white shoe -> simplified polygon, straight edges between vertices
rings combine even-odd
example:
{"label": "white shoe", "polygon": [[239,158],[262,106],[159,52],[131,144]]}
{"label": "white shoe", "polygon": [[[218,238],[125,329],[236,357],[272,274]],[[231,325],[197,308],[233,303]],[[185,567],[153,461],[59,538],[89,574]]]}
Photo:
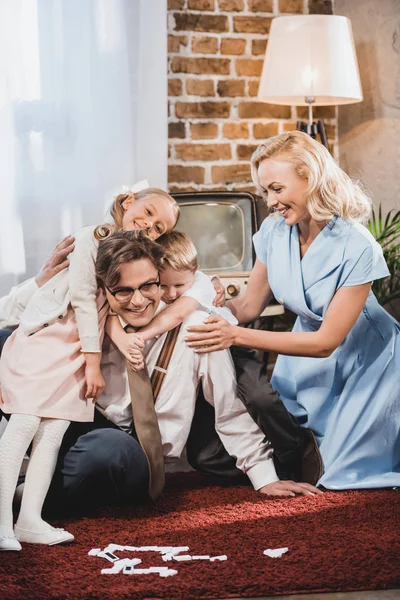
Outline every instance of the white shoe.
{"label": "white shoe", "polygon": [[20,542],[49,545],[49,546],[71,542],[75,539],[73,535],[61,528],[57,528],[51,527],[43,531],[33,531],[19,527],[20,526],[15,525],[15,532],[17,537]]}
{"label": "white shoe", "polygon": [[12,536],[8,537],[4,536],[5,537],[0,537],[0,551],[21,551],[22,548],[20,543],[19,542],[16,537]]}

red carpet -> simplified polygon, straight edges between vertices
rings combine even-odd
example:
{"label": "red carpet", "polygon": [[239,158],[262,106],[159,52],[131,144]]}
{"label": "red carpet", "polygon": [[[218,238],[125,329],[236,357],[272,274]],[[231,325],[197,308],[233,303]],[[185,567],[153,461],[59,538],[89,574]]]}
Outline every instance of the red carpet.
{"label": "red carpet", "polygon": [[[92,598],[110,599],[185,600],[208,598],[248,597],[307,592],[364,590],[400,587],[400,493],[389,490],[350,492],[327,492],[321,497],[315,497],[272,500],[261,497],[249,487],[222,487],[210,485],[210,480],[196,473],[171,475],[164,497],[155,507],[123,508],[109,508],[97,511],[96,518],[75,518],[58,522],[76,536],[77,542],[69,546],[46,547],[25,545],[20,554],[0,553],[0,596],[1,600],[54,598],[65,599]],[[228,561],[163,562],[159,553],[151,552],[132,553],[124,551],[115,552],[120,558],[137,556],[144,561],[140,567],[165,566],[177,569],[178,575],[162,578],[158,574],[142,575],[101,575],[100,571],[113,565],[102,558],[87,555],[91,548],[103,548],[112,542],[120,545],[145,546],[189,546],[189,555],[228,555]],[[263,549],[289,547],[289,552],[276,559],[263,556]]]}

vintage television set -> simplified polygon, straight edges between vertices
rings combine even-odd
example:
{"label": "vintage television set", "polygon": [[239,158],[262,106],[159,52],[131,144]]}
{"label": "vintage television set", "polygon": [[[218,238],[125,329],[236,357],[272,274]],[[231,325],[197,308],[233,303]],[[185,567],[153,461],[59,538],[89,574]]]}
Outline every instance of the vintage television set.
{"label": "vintage television set", "polygon": [[[211,192],[184,192],[172,194],[179,204],[181,209],[181,214],[178,224],[177,229],[188,234],[197,248],[200,269],[210,275],[215,274],[219,276],[226,290],[227,299],[238,296],[245,290],[255,259],[252,238],[267,213],[266,207],[262,201],[258,201],[254,195],[248,192]],[[263,314],[267,316],[283,313],[283,306],[271,304]]]}

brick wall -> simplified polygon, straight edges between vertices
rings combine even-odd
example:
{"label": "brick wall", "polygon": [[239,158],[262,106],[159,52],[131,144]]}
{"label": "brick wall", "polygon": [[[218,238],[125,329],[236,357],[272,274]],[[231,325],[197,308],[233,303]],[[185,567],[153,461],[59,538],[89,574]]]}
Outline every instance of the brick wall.
{"label": "brick wall", "polygon": [[[169,186],[171,191],[220,189],[252,190],[249,161],[252,152],[263,139],[294,128],[298,118],[306,119],[306,108],[273,105],[258,101],[256,97],[271,20],[279,15],[310,13],[332,14],[332,0],[168,0],[169,146]],[[336,110],[333,106],[314,109],[315,118],[325,118],[330,145],[334,148],[336,141]]]}

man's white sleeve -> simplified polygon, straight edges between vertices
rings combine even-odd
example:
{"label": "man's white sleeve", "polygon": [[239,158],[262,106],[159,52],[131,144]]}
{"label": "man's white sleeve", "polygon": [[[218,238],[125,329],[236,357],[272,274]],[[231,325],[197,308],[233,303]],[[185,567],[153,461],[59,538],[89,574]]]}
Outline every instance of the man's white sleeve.
{"label": "man's white sleeve", "polygon": [[236,457],[236,466],[247,475],[255,488],[257,490],[268,484],[279,480],[273,462],[273,450],[270,444],[266,442],[264,434],[250,416],[237,395],[236,386],[236,379],[233,362],[229,351],[223,350],[201,355],[200,369],[202,377],[203,390],[206,400],[215,407],[216,430],[223,444],[230,455]]}
{"label": "man's white sleeve", "polygon": [[19,326],[21,316],[29,300],[38,288],[34,277],[13,288],[10,292],[10,294],[0,299],[0,328],[7,328]]}

